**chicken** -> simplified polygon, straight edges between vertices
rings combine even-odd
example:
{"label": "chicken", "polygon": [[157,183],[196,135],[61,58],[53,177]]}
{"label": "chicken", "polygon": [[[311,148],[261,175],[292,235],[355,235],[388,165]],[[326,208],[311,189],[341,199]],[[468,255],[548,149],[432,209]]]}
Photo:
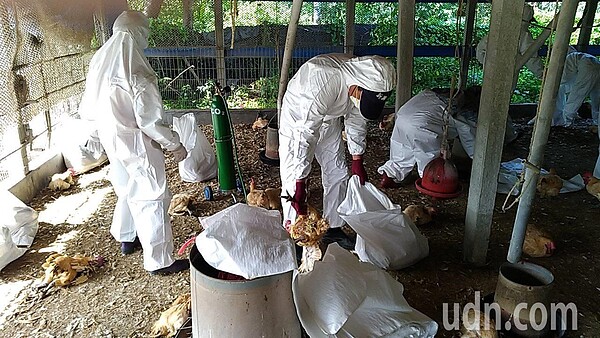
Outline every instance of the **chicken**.
{"label": "chicken", "polygon": [[539,180],[537,186],[537,190],[540,194],[541,197],[553,197],[557,196],[562,188],[563,184],[563,180],[556,173],[555,169],[552,168],[547,175],[542,175]]}
{"label": "chicken", "polygon": [[394,127],[395,119],[395,115],[396,114],[392,113],[384,116],[382,121],[379,124],[379,129],[382,130],[390,130]]}
{"label": "chicken", "polygon": [[403,213],[407,215],[413,222],[414,224],[418,226],[429,223],[433,220],[433,216],[434,216],[436,212],[435,208],[431,207],[427,207],[415,205],[410,205],[404,209]]}
{"label": "chicken", "polygon": [[251,179],[250,184],[250,190],[246,198],[246,200],[248,205],[261,207],[270,210],[281,210],[281,188],[268,188],[264,190],[257,190],[254,179]]}
{"label": "chicken", "polygon": [[302,273],[310,272],[314,266],[314,262],[321,259],[322,255],[322,252],[320,248],[320,241],[329,227],[329,225],[326,219],[322,218],[314,208],[308,205],[308,215],[301,215],[297,217],[295,223],[286,225],[286,229],[290,234],[291,238],[299,245],[303,247],[301,263],[298,270]]}
{"label": "chicken", "polygon": [[342,138],[342,140],[345,142],[347,142],[347,135],[345,131],[343,131],[341,132]]}
{"label": "chicken", "polygon": [[546,257],[551,256],[556,249],[556,246],[550,234],[549,234],[544,230],[537,226],[533,224],[528,224],[524,241],[523,248],[523,252],[531,257]]}
{"label": "chicken", "polygon": [[191,293],[187,293],[179,296],[168,309],[162,312],[159,319],[153,324],[151,334],[155,337],[160,337],[162,336],[171,337],[175,335],[177,331],[185,322],[191,314]]}
{"label": "chicken", "polygon": [[592,175],[589,179],[588,183],[586,185],[586,189],[588,193],[600,200],[600,179],[597,178],[593,176]]}
{"label": "chicken", "polygon": [[193,199],[193,195],[186,193],[178,193],[173,196],[170,203],[168,210],[168,214],[172,216],[175,215],[182,215],[187,214],[191,216],[193,214],[189,208],[190,203]]}
{"label": "chicken", "polygon": [[489,317],[484,313],[480,311],[474,309],[470,309],[466,314],[467,320],[465,321],[463,316],[463,321],[461,327],[461,338],[499,338],[498,332],[496,329],[496,324],[494,319]]}
{"label": "chicken", "polygon": [[50,255],[42,265],[42,267],[45,271],[44,276],[38,287],[67,286],[80,284],[86,281],[91,273],[98,267],[104,266],[104,257],[98,256],[93,258],[84,256],[77,254],[72,257],[57,253],[54,254]]}
{"label": "chicken", "polygon": [[268,125],[269,121],[269,120],[260,116],[258,116],[252,126],[252,129],[256,131],[256,130],[263,129]]}
{"label": "chicken", "polygon": [[76,183],[75,180],[75,175],[74,170],[70,168],[63,173],[55,174],[51,177],[51,180],[48,186],[51,190],[56,190],[54,191],[62,190],[66,190]]}

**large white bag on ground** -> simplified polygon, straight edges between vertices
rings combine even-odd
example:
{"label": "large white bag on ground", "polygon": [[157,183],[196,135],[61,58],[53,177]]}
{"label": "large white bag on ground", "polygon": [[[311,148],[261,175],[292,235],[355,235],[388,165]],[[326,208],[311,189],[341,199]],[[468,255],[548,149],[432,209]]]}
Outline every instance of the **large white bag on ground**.
{"label": "large white bag on ground", "polygon": [[395,204],[382,192],[369,182],[361,185],[358,176],[352,176],[349,181],[345,200],[340,205],[337,210],[342,218],[357,234],[357,238],[355,250],[361,260],[385,269],[400,269],[411,265],[427,256],[429,252],[428,241],[409,218],[401,211],[401,207]]}
{"label": "large white bag on ground", "polygon": [[206,262],[216,269],[250,279],[278,274],[290,271],[297,268],[294,244],[286,230],[282,226],[281,216],[278,210],[267,210],[263,208],[238,203],[200,221],[204,229],[202,233],[196,237],[196,246]]}
{"label": "large white bag on ground", "polygon": [[62,123],[60,128],[55,132],[59,137],[58,145],[64,159],[67,168],[72,168],[76,174],[82,174],[103,164],[109,160],[98,138],[92,122],[80,119],[69,119]]}
{"label": "large white bag on ground", "polygon": [[0,192],[0,222],[0,270],[13,261],[23,255],[32,244],[38,229],[37,212],[26,205],[11,193],[5,190]]}
{"label": "large white bag on ground", "polygon": [[351,253],[335,244],[330,244],[322,261],[317,261],[312,272],[305,274],[295,273],[292,288],[298,316],[305,330],[311,338],[326,337],[352,338],[357,337],[412,337],[419,338],[434,337],[438,328],[437,323],[410,306],[403,296],[403,286],[386,272],[368,263],[361,263]]}
{"label": "large white bag on ground", "polygon": [[200,182],[212,179],[217,176],[217,165],[215,153],[211,145],[203,132],[196,123],[195,114],[186,114],[182,116],[173,118],[173,128],[178,134],[182,143],[186,149],[188,153],[187,157],[183,161],[179,162],[179,172],[182,180],[188,182]]}

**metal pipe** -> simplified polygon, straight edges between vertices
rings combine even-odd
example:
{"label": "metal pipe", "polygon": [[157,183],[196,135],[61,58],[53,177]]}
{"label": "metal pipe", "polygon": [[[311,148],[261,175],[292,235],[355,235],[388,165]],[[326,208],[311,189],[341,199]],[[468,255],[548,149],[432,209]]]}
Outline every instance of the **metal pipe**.
{"label": "metal pipe", "polygon": [[473,37],[473,33],[475,17],[477,2],[477,0],[467,0],[467,8],[465,28],[463,39],[463,43],[461,57],[460,79],[459,86],[462,90],[466,88],[467,82],[469,63],[471,59],[471,54],[470,54]]}
{"label": "metal pipe", "polygon": [[546,40],[550,35],[552,26],[553,26],[556,19],[559,16],[560,10],[550,22],[549,22],[545,28],[529,47],[527,49],[523,54],[517,56],[517,60],[515,68],[515,74],[518,74],[519,70],[523,67],[532,56],[537,53],[539,49],[543,46]]}
{"label": "metal pipe", "polygon": [[281,108],[283,97],[287,88],[287,86],[293,53],[300,14],[300,11],[302,6],[303,0],[293,0],[291,15],[286,37],[286,40],[280,75],[278,96],[277,100],[278,120],[279,122],[279,115],[281,112]]}
{"label": "metal pipe", "polygon": [[544,149],[548,139],[558,89],[563,71],[565,59],[577,8],[578,0],[563,0],[562,6],[558,20],[554,44],[551,52],[547,70],[542,89],[542,96],[540,100],[538,116],[534,127],[528,162],[524,167],[525,173],[525,181],[523,185],[516,214],[507,260],[512,263],[518,262],[521,257],[527,224],[529,218],[532,202],[535,196],[537,183],[539,175],[539,169],[543,163]]}

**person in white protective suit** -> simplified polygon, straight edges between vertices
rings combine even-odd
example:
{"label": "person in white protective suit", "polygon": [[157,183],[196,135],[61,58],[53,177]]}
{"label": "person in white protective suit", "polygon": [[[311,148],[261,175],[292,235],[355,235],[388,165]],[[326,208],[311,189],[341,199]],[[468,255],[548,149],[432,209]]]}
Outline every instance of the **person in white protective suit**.
{"label": "person in white protective suit", "polygon": [[329,223],[330,228],[324,238],[324,242],[338,241],[345,248],[353,247],[341,229],[344,223],[336,210],[345,197],[349,177],[341,133],[344,124],[347,140],[347,145],[352,158],[351,174],[359,176],[361,184],[368,180],[362,157],[366,148],[366,131],[367,120],[376,120],[381,117],[384,105],[395,86],[396,73],[394,67],[390,61],[380,56],[353,57],[345,54],[327,54],[313,57],[300,67],[289,83],[282,102],[279,126],[279,145],[280,171],[283,194],[289,194],[290,198],[282,200],[284,226],[295,221],[297,215],[307,214],[307,178],[311,170],[311,163],[315,157],[321,168],[323,191],[323,215]]}
{"label": "person in white protective suit", "polygon": [[[444,111],[446,111],[449,91],[426,89],[410,99],[396,113],[394,127],[390,141],[390,159],[377,170],[382,175],[381,188],[393,188],[398,187],[400,182],[404,180],[413,169],[416,163],[419,176],[423,178],[423,171],[426,165],[440,154],[442,144],[444,121]],[[457,113],[448,113],[448,141],[457,137],[469,157],[473,158],[476,131],[477,111],[479,104],[481,91],[481,87],[471,87],[457,94],[455,100]]]}
{"label": "person in white protective suit", "polygon": [[167,212],[171,196],[167,186],[164,155],[161,147],[172,153],[176,162],[185,159],[187,153],[178,136],[163,122],[164,112],[155,74],[143,53],[148,44],[149,25],[146,15],[136,11],[125,11],[114,21],[112,37],[95,53],[90,62],[85,88],[80,107],[81,115],[94,121],[100,141],[105,149],[110,162],[110,177],[117,199],[110,232],[117,241],[121,242],[122,254],[131,254],[140,243],[143,251],[144,268],[154,274],[163,274],[177,272],[189,268],[189,261],[173,259],[173,239],[170,221]]}
{"label": "person in white protective suit", "polygon": [[581,105],[588,96],[590,97],[593,123],[597,125],[600,108],[600,61],[592,55],[580,52],[570,52],[566,57],[562,76],[556,101],[556,107],[552,124],[554,126],[564,126],[568,127],[572,125],[577,115],[578,110]]}

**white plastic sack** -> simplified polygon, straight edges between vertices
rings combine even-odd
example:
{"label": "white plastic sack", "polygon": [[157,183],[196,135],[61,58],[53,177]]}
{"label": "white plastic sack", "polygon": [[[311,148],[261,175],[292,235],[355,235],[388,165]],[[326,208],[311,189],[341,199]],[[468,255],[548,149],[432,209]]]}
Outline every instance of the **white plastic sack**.
{"label": "white plastic sack", "polygon": [[38,229],[37,212],[25,204],[8,191],[5,190],[0,192],[0,222],[0,270],[13,261],[23,255],[32,244]]}
{"label": "white plastic sack", "polygon": [[194,114],[186,114],[182,116],[173,118],[173,128],[178,134],[182,143],[186,149],[188,153],[187,157],[183,161],[179,162],[179,172],[182,180],[188,182],[200,182],[209,180],[217,176],[217,165],[215,153],[211,145],[201,129],[197,126]]}
{"label": "white plastic sack", "polygon": [[84,173],[105,163],[108,159],[103,147],[96,135],[96,133],[90,121],[78,119],[70,119],[64,122],[56,134],[62,135],[58,141],[59,147],[64,159],[67,168],[72,168],[76,174]]}
{"label": "white plastic sack", "polygon": [[298,316],[305,330],[311,338],[326,337],[352,338],[357,337],[413,337],[417,338],[434,337],[438,328],[437,323],[410,306],[403,296],[403,286],[387,273],[368,263],[361,263],[349,252],[343,249],[337,244],[330,244],[322,261],[315,262],[314,270],[308,274],[299,274],[295,272],[292,289]]}
{"label": "white plastic sack", "polygon": [[248,279],[279,274],[292,270],[297,267],[294,244],[290,237],[283,227],[279,211],[261,208],[238,203],[223,210],[213,215],[200,220],[204,230],[196,239],[195,244],[207,263],[216,269],[238,275]]}
{"label": "white plastic sack", "polygon": [[[520,176],[523,169],[523,159],[517,158],[510,161],[501,163],[499,171],[498,180],[497,193],[508,194],[514,186],[515,184],[519,182]],[[563,180],[563,186],[559,192],[560,193],[576,192],[585,188],[585,184],[582,176],[578,174],[567,180]],[[518,195],[522,187],[518,186],[512,191],[512,195]],[[541,174],[548,174],[547,170],[541,168]]]}
{"label": "white plastic sack", "polygon": [[358,176],[352,176],[349,181],[345,200],[340,205],[337,210],[344,221],[357,233],[357,237],[355,250],[362,261],[370,262],[379,267],[386,269],[400,269],[411,265],[427,256],[429,252],[428,241],[409,218],[403,214],[399,205],[395,205],[385,194],[376,188],[373,184],[366,182],[364,186],[360,184]]}

